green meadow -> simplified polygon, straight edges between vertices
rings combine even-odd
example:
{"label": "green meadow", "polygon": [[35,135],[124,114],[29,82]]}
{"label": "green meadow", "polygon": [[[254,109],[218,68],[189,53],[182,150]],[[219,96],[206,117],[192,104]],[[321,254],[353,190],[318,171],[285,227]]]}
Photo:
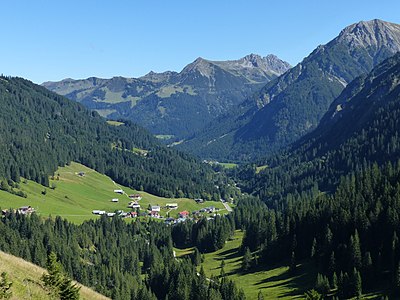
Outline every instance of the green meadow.
{"label": "green meadow", "polygon": [[[20,190],[24,191],[28,196],[24,198],[14,195],[4,191],[0,191],[0,205],[1,209],[14,208],[31,205],[40,216],[60,216],[69,220],[75,223],[81,223],[85,220],[98,218],[98,216],[92,214],[92,210],[104,210],[108,212],[113,212],[117,210],[130,211],[131,209],[127,207],[130,200],[127,195],[139,193],[142,195],[143,199],[139,201],[142,210],[147,210],[149,204],[164,206],[168,203],[177,203],[179,207],[175,210],[162,209],[160,214],[165,217],[169,211],[170,217],[176,217],[179,212],[185,210],[191,211],[212,205],[220,209],[221,213],[227,212],[221,202],[208,201],[202,204],[198,204],[192,199],[183,198],[173,199],[160,197],[144,192],[131,189],[114,183],[110,178],[80,164],[76,163],[72,163],[68,166],[59,168],[54,179],[50,179],[50,186],[54,186],[54,189],[46,187],[29,180],[21,179],[20,186]],[[121,195],[113,192],[116,189],[121,189],[126,193]],[[110,200],[116,197],[119,201],[115,203]],[[80,172],[84,172],[84,176],[79,175]]]}
{"label": "green meadow", "polygon": [[[315,282],[316,274],[313,266],[309,263],[299,264],[295,274],[290,273],[288,267],[284,266],[256,267],[245,273],[241,271],[242,257],[238,252],[243,236],[243,231],[237,230],[232,238],[226,242],[224,248],[212,253],[204,254],[204,261],[202,265],[207,277],[215,276],[219,276],[221,272],[221,262],[225,261],[224,271],[227,276],[237,284],[237,286],[243,289],[246,295],[247,299],[256,299],[260,290],[265,299],[276,299],[280,298],[293,299],[302,299],[305,291],[312,288]],[[187,249],[175,249],[176,255],[178,257],[192,253],[192,248]]]}

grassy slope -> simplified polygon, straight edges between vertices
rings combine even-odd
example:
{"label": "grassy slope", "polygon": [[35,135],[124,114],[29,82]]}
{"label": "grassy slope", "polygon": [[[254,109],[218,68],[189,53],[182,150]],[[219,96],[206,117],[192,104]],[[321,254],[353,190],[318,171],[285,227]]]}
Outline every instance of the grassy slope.
{"label": "grassy slope", "polygon": [[[110,178],[80,164],[76,163],[70,163],[72,165],[60,168],[56,174],[60,174],[59,180],[50,180],[50,186],[55,183],[56,189],[45,188],[34,182],[30,181],[20,183],[20,188],[28,194],[28,198],[22,198],[0,190],[0,208],[17,208],[21,206],[30,205],[36,209],[38,213],[44,216],[50,215],[54,216],[58,215],[76,223],[80,223],[88,219],[97,217],[90,212],[96,209],[112,212],[120,209],[126,211],[130,211],[127,207],[130,200],[126,195],[115,194],[113,190],[121,188],[128,194],[132,194],[137,193],[137,191],[114,184]],[[178,209],[170,211],[170,216],[175,217],[179,211],[186,210],[192,211],[197,210],[202,207],[213,205],[223,211],[224,208],[221,202],[207,202],[203,204],[197,204],[191,199],[171,199],[155,196],[144,192],[140,192],[143,198],[140,203],[142,209],[146,209],[149,204],[162,206],[168,203],[178,203]],[[111,203],[112,198],[118,198],[120,203]],[[76,174],[81,171],[85,172],[85,176],[81,177]],[[166,215],[167,210],[162,210],[161,215]],[[42,194],[43,189],[47,191],[46,195]]]}
{"label": "grassy slope", "polygon": [[[288,266],[272,266],[268,268],[263,267],[251,269],[247,274],[240,271],[242,260],[242,256],[236,253],[241,244],[244,232],[237,230],[233,238],[227,242],[224,248],[212,253],[205,254],[204,259],[203,268],[208,278],[213,275],[218,276],[221,270],[220,265],[222,260],[226,261],[224,269],[227,276],[243,289],[246,295],[247,299],[256,299],[260,290],[265,299],[303,299],[304,292],[314,287],[316,276],[316,270],[311,263],[307,262],[298,265],[296,273],[294,275],[290,273]],[[373,292],[363,295],[363,299],[380,299],[384,294],[381,292]],[[174,248],[177,257],[191,254],[194,248],[180,249]]]}
{"label": "grassy slope", "polygon": [[219,163],[220,165],[227,169],[231,169],[237,167],[238,165],[234,163]]}
{"label": "grassy slope", "polygon": [[[243,235],[242,231],[236,231],[234,237],[226,243],[224,248],[213,253],[204,254],[205,259],[203,265],[207,277],[220,274],[220,264],[223,259],[225,262],[225,272],[230,279],[234,280],[237,285],[243,289],[248,299],[256,299],[260,289],[263,294],[265,299],[270,299],[285,298],[289,299],[302,298],[304,291],[312,287],[315,281],[315,273],[310,264],[298,265],[298,272],[294,276],[289,273],[288,267],[276,266],[272,266],[266,270],[257,269],[253,269],[248,273],[240,273],[242,257],[236,253],[241,243]],[[192,249],[184,249],[180,250],[176,249],[176,253],[177,257],[190,253]]]}
{"label": "grassy slope", "polygon": [[[20,258],[10,255],[0,251],[0,272],[7,272],[9,278],[13,283],[12,287],[13,297],[10,299],[51,299],[46,293],[39,283],[41,277],[45,270]],[[86,287],[82,286],[80,291],[81,299],[110,299],[101,295]]]}

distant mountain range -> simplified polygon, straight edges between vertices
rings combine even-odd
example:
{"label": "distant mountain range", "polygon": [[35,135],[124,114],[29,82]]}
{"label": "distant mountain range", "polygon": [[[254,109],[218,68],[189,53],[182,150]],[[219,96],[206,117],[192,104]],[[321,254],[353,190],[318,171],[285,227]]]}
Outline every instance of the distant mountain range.
{"label": "distant mountain range", "polygon": [[178,139],[189,136],[201,129],[210,121],[241,103],[244,99],[262,88],[266,83],[287,71],[291,66],[273,55],[262,57],[253,53],[238,60],[226,61],[212,61],[200,58],[188,65],[179,73],[169,71],[162,73],[151,72],[140,78],[130,78],[116,77],[109,79],[102,79],[93,77],[81,80],[66,79],[59,82],[48,82],[42,83],[46,88],[80,103],[110,119],[129,119],[145,127],[155,134]]}
{"label": "distant mountain range", "polygon": [[203,157],[220,160],[243,161],[249,160],[264,156],[291,143],[300,138],[315,128],[332,103],[349,83],[358,76],[368,72],[378,63],[400,51],[400,25],[377,20],[361,22],[348,26],[334,39],[326,45],[319,46],[299,64],[282,75],[266,84],[261,90],[238,106],[215,120],[202,131],[196,134],[193,138],[181,143],[179,147]]}

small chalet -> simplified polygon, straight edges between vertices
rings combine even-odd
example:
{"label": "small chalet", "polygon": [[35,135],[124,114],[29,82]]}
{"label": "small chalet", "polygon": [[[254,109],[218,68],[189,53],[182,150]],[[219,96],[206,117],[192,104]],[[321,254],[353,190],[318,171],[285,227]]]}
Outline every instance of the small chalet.
{"label": "small chalet", "polygon": [[94,210],[93,209],[92,214],[98,215],[102,215],[106,214],[106,211],[100,210]]}
{"label": "small chalet", "polygon": [[140,204],[139,206],[138,202],[134,201],[131,201],[130,203],[129,201],[128,208],[140,208]]}
{"label": "small chalet", "polygon": [[130,216],[133,218],[137,217],[138,215],[139,214],[135,211],[131,211],[133,212],[130,212]]}
{"label": "small chalet", "polygon": [[118,189],[114,190],[114,193],[123,194],[124,193],[122,189]]}
{"label": "small chalet", "polygon": [[206,207],[206,211],[209,213],[211,213],[215,212],[215,207],[213,206],[209,206],[211,207]]}
{"label": "small chalet", "polygon": [[30,206],[22,206],[24,207],[20,207],[18,210],[19,213],[22,214],[26,215],[29,214],[33,213],[35,211],[34,208],[33,208]]}
{"label": "small chalet", "polygon": [[194,199],[196,203],[204,203],[204,200],[200,198],[196,198],[198,199]]}
{"label": "small chalet", "polygon": [[78,176],[82,176],[81,177],[85,176],[85,172],[82,171],[78,173]]}
{"label": "small chalet", "polygon": [[180,212],[179,215],[180,218],[188,218],[190,214],[189,212],[185,210],[185,211]]}
{"label": "small chalet", "polygon": [[154,218],[159,218],[160,216],[159,211],[154,211],[152,210],[149,215]]}
{"label": "small chalet", "polygon": [[142,199],[142,196],[139,194],[133,194],[129,195],[129,197],[130,199],[138,201]]}
{"label": "small chalet", "polygon": [[116,213],[112,213],[110,212],[106,214],[108,218],[109,217],[113,217],[117,214]]}
{"label": "small chalet", "polygon": [[113,198],[111,201],[115,203],[118,203],[119,201],[119,199],[117,198]]}
{"label": "small chalet", "polygon": [[161,207],[159,206],[151,206],[151,211],[160,212],[161,211]]}
{"label": "small chalet", "polygon": [[167,203],[166,206],[168,209],[177,209],[178,208],[178,204],[176,203]]}

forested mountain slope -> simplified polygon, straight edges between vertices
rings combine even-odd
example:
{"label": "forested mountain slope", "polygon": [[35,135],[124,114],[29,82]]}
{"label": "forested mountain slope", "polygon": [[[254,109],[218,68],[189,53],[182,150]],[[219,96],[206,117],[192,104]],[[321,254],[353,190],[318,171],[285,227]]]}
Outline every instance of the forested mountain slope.
{"label": "forested mountain slope", "polygon": [[358,76],[369,71],[377,64],[400,50],[400,25],[377,20],[367,21],[347,26],[337,37],[327,44],[318,47],[306,58],[299,64],[278,78],[269,82],[259,93],[245,101],[239,108],[218,119],[192,138],[178,146],[204,158],[213,158],[219,160],[248,160],[263,156],[285,146],[301,137],[315,128],[330,105],[347,85]]}
{"label": "forested mountain slope", "polygon": [[256,200],[240,202],[235,212],[236,221],[247,229],[242,247],[258,254],[258,262],[266,266],[278,262],[290,266],[291,273],[296,274],[298,263],[306,261],[313,262],[319,273],[316,279],[315,288],[322,295],[336,296],[340,299],[359,297],[364,293],[380,291],[391,299],[398,299],[400,292],[400,248],[399,244],[400,208],[400,54],[396,54],[376,67],[369,74],[354,79],[334,102],[317,128],[281,155],[276,155],[261,162],[266,168],[256,176],[254,166],[248,166],[238,170],[238,174],[249,183],[247,187],[262,199],[263,203]]}
{"label": "forested mountain slope", "polygon": [[266,83],[280,75],[290,68],[289,64],[272,55],[264,57],[252,54],[238,60],[228,61],[212,61],[200,58],[188,65],[180,73],[168,71],[163,73],[156,73],[152,72],[140,78],[131,78],[115,77],[111,79],[90,78],[81,80],[66,79],[59,82],[47,82],[42,84],[47,88],[80,103],[111,119],[128,119],[143,126],[156,134],[174,136],[176,140],[188,136],[200,129],[211,120],[239,103],[248,96],[260,89]]}
{"label": "forested mountain slope", "polygon": [[0,77],[0,126],[1,152],[0,177],[18,182],[20,176],[48,185],[48,176],[57,170],[57,166],[62,166],[71,161],[77,161],[108,175],[121,184],[163,196],[185,195],[191,197],[205,192],[211,195],[219,192],[214,186],[212,170],[205,165],[198,162],[191,157],[160,145],[150,134],[140,127],[128,122],[120,126],[111,126],[95,112],[91,112],[83,106],[47,90],[26,80],[18,78]]}
{"label": "forested mountain slope", "polygon": [[399,83],[400,75],[400,53],[378,65],[370,74],[359,77],[350,84],[334,102],[318,128],[294,145],[282,155],[277,155],[262,162],[269,167],[256,176],[249,190],[256,190],[263,200],[279,199],[286,194],[296,192],[300,193],[309,190],[317,185],[321,191],[331,191],[339,182],[341,176],[361,170],[375,163],[381,165],[390,162],[395,163],[400,157],[400,142],[399,138],[400,126],[400,87]]}

